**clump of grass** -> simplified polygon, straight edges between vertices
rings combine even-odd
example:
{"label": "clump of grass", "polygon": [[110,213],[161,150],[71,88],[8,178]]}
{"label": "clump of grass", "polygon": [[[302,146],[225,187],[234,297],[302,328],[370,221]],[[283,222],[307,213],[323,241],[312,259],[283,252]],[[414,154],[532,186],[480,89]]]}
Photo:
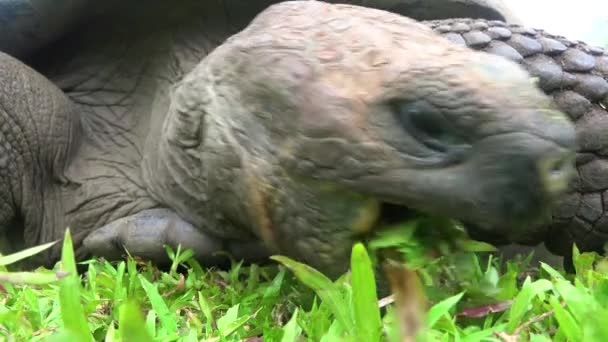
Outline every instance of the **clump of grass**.
{"label": "clump of grass", "polygon": [[[314,295],[297,282],[286,271],[275,266],[259,267],[255,265],[245,268],[236,262],[229,271],[204,269],[193,259],[191,252],[167,251],[174,261],[168,272],[164,272],[152,265],[132,258],[116,263],[99,260],[87,260],[88,271],[80,277],[76,272],[69,230],[64,241],[62,260],[53,270],[40,269],[33,272],[17,273],[3,272],[6,281],[0,290],[0,341],[200,341],[237,341],[258,336],[281,336],[290,317],[297,307],[306,305]],[[0,261],[17,259],[13,255],[2,257]],[[179,264],[188,268],[185,272],[177,272]],[[39,251],[25,251],[21,256]],[[21,281],[24,277],[35,281]]]}
{"label": "clump of grass", "polygon": [[[0,258],[0,341],[371,341],[608,341],[608,328],[602,323],[608,320],[608,260],[594,253],[580,253],[574,248],[575,275],[567,275],[545,264],[531,274],[526,260],[501,261],[478,253],[493,249],[487,245],[468,240],[460,227],[452,222],[436,219],[415,221],[384,230],[370,240],[353,246],[350,271],[335,282],[308,266],[282,256],[273,257],[280,265],[258,266],[234,262],[229,270],[204,269],[193,259],[190,251],[166,250],[174,263],[165,272],[151,264],[130,257],[124,261],[113,263],[96,259],[85,262],[87,273],[77,275],[70,233],[66,231],[61,262],[52,270],[40,269],[30,272],[8,272],[6,266],[48,248],[50,244]],[[377,275],[383,264],[394,292],[394,297],[377,298]],[[445,227],[449,231],[437,235]]]}

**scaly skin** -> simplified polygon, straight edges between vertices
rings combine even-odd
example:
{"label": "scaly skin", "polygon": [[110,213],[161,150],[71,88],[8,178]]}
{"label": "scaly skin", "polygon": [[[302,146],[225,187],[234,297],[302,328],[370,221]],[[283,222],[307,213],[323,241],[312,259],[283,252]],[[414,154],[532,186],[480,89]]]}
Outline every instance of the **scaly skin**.
{"label": "scaly skin", "polygon": [[11,250],[23,248],[29,246],[23,244],[23,236],[27,236],[28,243],[54,240],[60,232],[53,229],[57,223],[56,219],[63,211],[60,188],[68,185],[70,181],[64,176],[64,171],[79,142],[77,114],[74,106],[61,90],[39,74],[16,60],[0,52],[0,194],[0,232],[5,233]]}
{"label": "scaly skin", "polygon": [[543,31],[497,21],[457,19],[423,22],[453,42],[475,49],[500,55],[522,64],[538,81],[540,88],[553,98],[558,107],[576,123],[577,140],[578,146],[576,162],[578,173],[569,192],[561,198],[553,211],[553,222],[538,231],[539,236],[533,236],[522,243],[535,244],[544,240],[550,252],[569,258],[573,242],[582,250],[604,252],[603,245],[608,239],[608,135],[608,112],[608,51]]}
{"label": "scaly skin", "polygon": [[[378,227],[386,203],[469,221],[485,231],[502,233],[515,240],[528,233],[527,226],[542,223],[553,202],[566,188],[573,166],[574,126],[531,81],[522,68],[504,59],[458,47],[414,21],[383,11],[311,1],[286,2],[266,9],[249,24],[248,16],[232,16],[239,8],[222,8],[199,1],[186,2],[178,8],[165,2],[150,3],[142,14],[128,4],[98,16],[46,51],[32,64],[70,98],[56,91],[54,98],[67,108],[53,114],[25,111],[23,105],[8,107],[28,134],[57,135],[50,127],[33,127],[28,121],[45,123],[40,114],[66,128],[72,120],[80,125],[60,143],[43,141],[51,150],[34,148],[39,163],[25,163],[3,175],[2,182],[32,167],[51,176],[39,190],[40,200],[5,203],[0,227],[7,227],[29,210],[41,210],[40,220],[23,222],[24,235],[9,234],[29,246],[61,237],[67,225],[78,235],[79,252],[115,258],[124,252],[122,247],[159,261],[163,256],[163,243],[183,243],[193,248],[200,259],[211,263],[212,253],[224,248],[250,258],[250,241],[263,241],[262,254],[279,253],[290,255],[335,276],[345,270],[352,240]],[[6,95],[34,105],[41,97],[24,97],[10,90]],[[34,74],[14,59],[3,56],[22,75]],[[7,85],[18,81],[12,73],[1,74]],[[23,196],[23,189],[6,188],[13,197]],[[504,223],[519,223],[525,230]]]}

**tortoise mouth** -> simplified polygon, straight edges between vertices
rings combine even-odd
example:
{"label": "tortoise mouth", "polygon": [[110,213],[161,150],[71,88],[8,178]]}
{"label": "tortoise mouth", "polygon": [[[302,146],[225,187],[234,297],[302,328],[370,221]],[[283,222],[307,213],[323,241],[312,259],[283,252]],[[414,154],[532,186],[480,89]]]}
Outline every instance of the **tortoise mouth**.
{"label": "tortoise mouth", "polygon": [[[500,229],[491,229],[485,228],[477,224],[466,221],[459,221],[465,229],[469,237],[473,239],[487,242],[496,245],[505,245],[514,242],[525,245],[532,245],[537,244],[539,240],[543,235],[544,231],[540,230],[526,229],[521,235],[515,236],[510,236]],[[407,206],[385,202],[380,202],[380,214],[373,227],[372,231],[377,231],[385,227],[407,223],[409,221],[423,217],[431,217],[435,214],[411,208]],[[524,222],[522,225],[526,225]]]}
{"label": "tortoise mouth", "polygon": [[388,225],[401,223],[408,220],[412,219],[420,213],[406,206],[394,204],[386,202],[381,202],[381,213],[380,218],[377,224],[382,225]]}
{"label": "tortoise mouth", "polygon": [[374,224],[373,230],[380,229],[384,227],[393,225],[402,224],[419,217],[424,214],[419,211],[413,209],[403,205],[400,205],[387,202],[380,202],[380,214],[378,218]]}

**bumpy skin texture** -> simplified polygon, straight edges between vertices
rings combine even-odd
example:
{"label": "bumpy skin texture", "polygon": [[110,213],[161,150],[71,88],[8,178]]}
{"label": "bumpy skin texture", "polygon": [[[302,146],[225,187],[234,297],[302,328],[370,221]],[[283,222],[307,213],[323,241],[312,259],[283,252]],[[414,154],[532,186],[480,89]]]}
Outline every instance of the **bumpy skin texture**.
{"label": "bumpy skin texture", "polygon": [[13,249],[26,247],[33,242],[50,241],[61,233],[64,222],[60,213],[64,212],[61,187],[68,186],[69,181],[65,176],[65,170],[79,141],[76,108],[58,88],[46,79],[18,61],[0,52],[0,132],[0,209],[0,232],[5,233]]}
{"label": "bumpy skin texture", "polygon": [[[115,258],[125,246],[153,259],[162,257],[162,243],[189,242],[201,259],[212,262],[214,252],[224,248],[250,258],[256,250],[282,253],[295,257],[335,276],[346,269],[352,239],[375,228],[383,218],[384,203],[462,219],[488,231],[503,233],[513,240],[529,235],[528,224],[542,223],[554,199],[565,190],[573,165],[574,127],[515,63],[448,43],[423,25],[384,11],[312,1],[286,2],[264,10],[264,2],[237,2],[225,7],[194,0],[175,7],[165,1],[150,2],[142,13],[135,3],[125,3],[90,18],[88,23],[37,55],[31,64],[55,86],[7,55],[9,71],[2,75],[4,84],[34,85],[44,81],[52,103],[63,109],[50,114],[26,108],[39,108],[44,96],[23,96],[7,87],[5,110],[35,143],[37,136],[58,139],[32,144],[34,159],[2,173],[3,184],[31,169],[48,176],[35,191],[41,197],[17,201],[28,193],[24,188],[4,186],[12,196],[0,210],[3,232],[26,246],[60,238],[68,225],[77,236],[79,252]],[[7,149],[18,151],[17,138],[6,137]],[[39,221],[18,222],[29,212],[38,213]],[[16,164],[21,153],[8,154],[7,165]],[[38,184],[33,176],[15,184]],[[14,72],[43,81],[21,80]],[[524,228],[511,227],[504,222],[521,223]],[[263,12],[249,24],[251,14]],[[14,226],[26,233],[8,231]],[[7,127],[5,136],[16,131]],[[10,106],[15,99],[25,102]]]}
{"label": "bumpy skin texture", "polygon": [[[460,19],[423,22],[455,43],[475,49],[500,55],[522,64],[536,78],[541,89],[551,96],[558,107],[576,123],[577,141],[578,148],[576,162],[578,171],[569,192],[561,198],[553,211],[553,222],[539,230],[537,235],[524,242],[532,245],[544,240],[550,252],[564,256],[570,256],[572,242],[582,249],[603,252],[603,245],[608,239],[608,135],[608,111],[608,51],[602,48],[590,46],[582,42],[569,40],[561,36],[553,35],[540,29],[534,29],[497,21]],[[496,236],[490,239],[501,241],[500,237]],[[480,235],[487,239],[488,235]]]}

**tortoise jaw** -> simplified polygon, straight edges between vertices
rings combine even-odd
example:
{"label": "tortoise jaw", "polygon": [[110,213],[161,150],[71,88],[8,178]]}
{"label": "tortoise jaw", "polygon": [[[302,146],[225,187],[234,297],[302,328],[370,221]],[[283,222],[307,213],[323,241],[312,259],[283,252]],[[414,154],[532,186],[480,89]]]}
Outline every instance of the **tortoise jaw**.
{"label": "tortoise jaw", "polygon": [[379,227],[387,225],[399,224],[416,217],[418,212],[406,206],[394,204],[386,202],[381,202],[381,206],[380,217],[376,223],[376,227]]}
{"label": "tortoise jaw", "polygon": [[547,227],[537,223],[523,224],[519,224],[521,225],[530,227],[530,229],[499,229],[494,226],[484,227],[478,224],[463,222],[463,224],[469,236],[474,239],[484,241],[492,244],[496,246],[507,245],[512,243],[533,246],[543,241],[547,232]]}
{"label": "tortoise jaw", "polygon": [[[463,221],[461,221],[467,233],[471,238],[487,242],[496,245],[503,245],[511,243],[516,243],[526,245],[535,245],[544,236],[545,230],[539,228],[537,224],[530,223],[531,228],[536,227],[536,229],[500,229],[491,224],[479,224]],[[432,213],[417,210],[403,205],[395,204],[388,202],[380,202],[380,214],[370,230],[372,233],[388,226],[398,225],[423,216],[432,216]],[[520,225],[526,225],[524,222]]]}
{"label": "tortoise jaw", "polygon": [[373,233],[384,228],[384,227],[406,223],[406,222],[420,216],[420,212],[412,209],[406,206],[383,201],[378,201],[379,205],[378,213],[376,217],[367,227],[367,229],[363,229],[355,232],[358,236],[358,234],[366,235],[370,233]]}

